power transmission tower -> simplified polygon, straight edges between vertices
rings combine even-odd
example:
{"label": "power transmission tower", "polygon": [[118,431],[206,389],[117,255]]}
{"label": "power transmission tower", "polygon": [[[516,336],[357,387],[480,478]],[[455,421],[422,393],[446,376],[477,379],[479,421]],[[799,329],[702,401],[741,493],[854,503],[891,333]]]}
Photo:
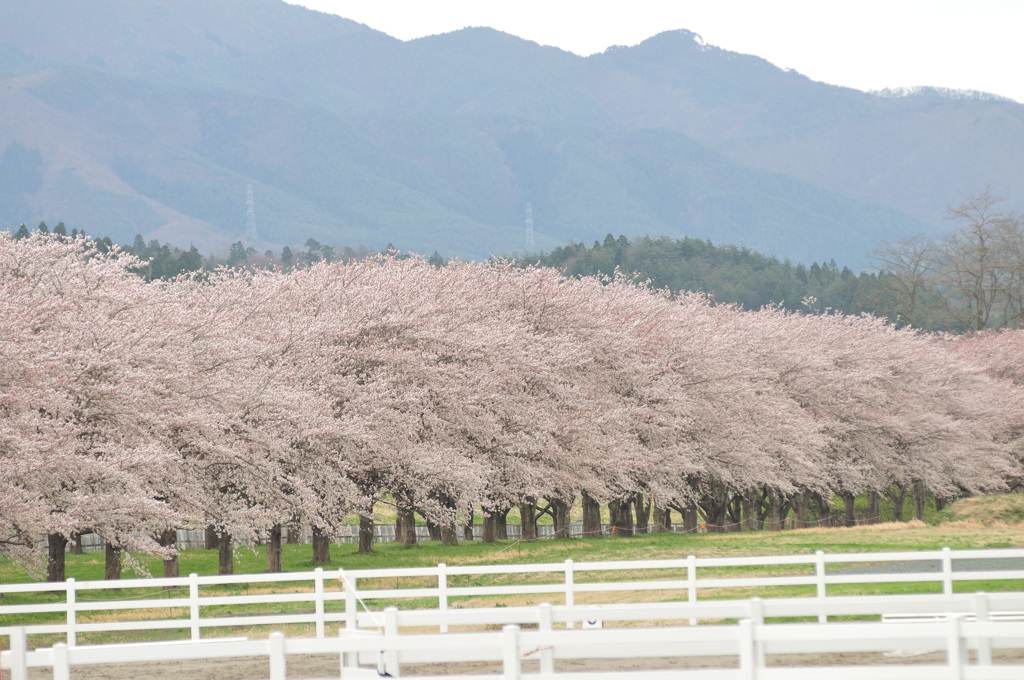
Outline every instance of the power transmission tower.
{"label": "power transmission tower", "polygon": [[254,212],[254,203],[251,183],[247,188],[247,213],[246,236],[251,242],[255,242],[257,240],[257,236]]}
{"label": "power transmission tower", "polygon": [[529,201],[527,204],[525,226],[526,224],[526,252],[530,253],[535,250],[535,244],[532,213],[532,205]]}

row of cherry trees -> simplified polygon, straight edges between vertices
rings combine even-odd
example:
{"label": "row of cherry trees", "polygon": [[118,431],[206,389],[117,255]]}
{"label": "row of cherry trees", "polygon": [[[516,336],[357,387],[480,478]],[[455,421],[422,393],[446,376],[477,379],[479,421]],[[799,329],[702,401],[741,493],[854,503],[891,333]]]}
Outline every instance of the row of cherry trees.
{"label": "row of cherry trees", "polygon": [[99,532],[113,548],[161,554],[173,565],[173,527],[214,525],[222,538],[222,568],[230,569],[230,546],[270,536],[269,567],[280,569],[280,524],[299,517],[314,530],[314,560],[319,560],[347,517],[361,516],[360,549],[371,550],[373,503],[391,498],[405,527],[419,511],[452,544],[460,521],[478,511],[493,519],[518,505],[529,539],[540,507],[551,513],[560,534],[567,537],[567,515],[575,499],[583,499],[584,531],[600,529],[600,503],[615,513],[661,516],[670,508],[720,527],[737,507],[746,526],[778,528],[788,512],[816,499],[921,486],[941,498],[1006,489],[1020,473],[1024,336],[1016,332],[952,339],[897,329],[873,317],[793,314],[776,309],[743,312],[696,295],[671,296],[630,281],[566,278],[553,269],[453,262],[439,269],[422,260],[384,257],[346,264],[323,263],[289,273],[224,271],[209,276],[148,283],[134,273],[140,262],[124,254],[98,252],[89,240],[36,235],[17,241],[0,232],[0,550],[29,564],[49,537],[49,578],[61,579],[66,541],[84,531]]}

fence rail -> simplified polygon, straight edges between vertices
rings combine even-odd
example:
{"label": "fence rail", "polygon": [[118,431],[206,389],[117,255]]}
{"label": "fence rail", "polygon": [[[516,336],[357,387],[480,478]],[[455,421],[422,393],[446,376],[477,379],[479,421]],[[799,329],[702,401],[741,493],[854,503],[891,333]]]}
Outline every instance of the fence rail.
{"label": "fence rail", "polygon": [[[22,625],[28,635],[61,634],[71,648],[77,646],[79,633],[184,630],[192,641],[202,640],[204,631],[234,626],[278,627],[291,624],[313,625],[317,639],[325,637],[327,624],[342,624],[349,631],[382,627],[382,606],[397,601],[418,601],[399,616],[403,626],[436,626],[443,633],[451,626],[530,623],[515,606],[486,610],[449,607],[451,599],[516,595],[548,595],[564,601],[567,628],[582,624],[590,609],[575,606],[577,594],[613,595],[620,592],[661,591],[663,602],[640,605],[650,620],[681,620],[693,625],[702,620],[749,616],[745,601],[708,599],[722,596],[722,589],[763,589],[804,585],[811,597],[771,598],[759,601],[766,617],[816,617],[820,623],[839,616],[917,615],[938,612],[977,613],[980,605],[993,612],[1024,611],[1024,595],[1007,593],[979,605],[974,594],[954,594],[955,582],[1024,580],[1024,549],[942,551],[808,555],[731,558],[687,558],[672,560],[614,562],[447,566],[397,569],[324,570],[296,573],[232,575],[86,582],[0,584],[1,594],[57,593],[61,602],[17,604],[16,597],[4,597],[0,606],[0,636],[9,635],[13,626],[44,615],[60,619]],[[845,584],[929,583],[942,593],[904,596],[844,596],[834,591]],[[826,566],[889,562],[938,563],[942,568],[935,572],[853,574],[827,571]],[[1021,569],[953,571],[954,562],[992,559],[1019,560]],[[475,585],[469,580],[477,576],[536,574],[537,584]],[[803,570],[803,574],[767,576],[722,575],[721,570],[754,567],[782,567]],[[305,611],[290,613],[245,613],[226,616],[222,607],[305,605]],[[229,593],[218,587],[235,585],[279,591],[255,594]],[[117,620],[90,620],[100,613],[137,611],[138,615]],[[628,580],[598,580],[615,572],[627,572]],[[602,605],[602,611],[615,612],[615,605]]]}

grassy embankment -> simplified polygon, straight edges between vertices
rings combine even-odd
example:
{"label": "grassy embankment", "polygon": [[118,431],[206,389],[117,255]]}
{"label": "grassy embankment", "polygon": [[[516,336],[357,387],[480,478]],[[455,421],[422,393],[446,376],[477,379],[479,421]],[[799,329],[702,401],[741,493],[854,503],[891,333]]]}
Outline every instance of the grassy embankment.
{"label": "grassy embankment", "polygon": [[[663,534],[625,538],[576,539],[567,541],[543,540],[529,544],[512,541],[489,545],[476,542],[449,548],[428,541],[408,549],[395,544],[377,544],[372,555],[358,555],[355,545],[332,546],[332,562],[321,565],[311,564],[309,545],[284,545],[284,571],[308,571],[315,566],[349,570],[422,566],[524,563],[558,563],[570,558],[577,562],[680,558],[691,554],[701,557],[796,554],[886,551],[1015,547],[1024,546],[1024,495],[968,499],[949,507],[929,522],[890,523],[863,527],[697,535]],[[698,599],[812,596],[812,586],[700,590]],[[685,591],[643,591],[603,594],[577,594],[576,603],[684,600]],[[452,577],[450,585],[559,583],[563,575],[561,573]],[[701,569],[700,578],[813,574],[813,566]],[[873,584],[829,587],[829,594],[941,592],[940,584]],[[297,603],[273,606],[249,605],[204,608],[203,617],[312,611],[311,604]],[[512,606],[561,601],[559,595],[453,598],[449,606]],[[104,554],[68,555],[67,576],[82,580],[102,579]],[[80,622],[138,618],[187,618],[187,609],[163,608],[138,612],[101,612],[79,615]],[[576,582],[686,578],[683,570],[638,573],[623,571],[576,575]],[[216,574],[217,551],[184,551],[180,558],[181,573]],[[80,600],[129,598],[180,597],[184,594],[151,589],[96,591],[80,593]],[[236,551],[235,573],[259,573],[265,570],[265,555],[262,547]],[[434,585],[434,578],[410,578],[385,581],[360,581],[360,588],[403,588]],[[957,592],[1024,589],[1023,582],[972,582],[954,584]],[[293,589],[240,585],[204,589],[203,594],[252,594]],[[86,643],[150,639],[152,634],[90,634],[79,638]],[[0,559],[0,583],[30,581],[24,569]],[[415,600],[373,601],[367,604],[375,610],[393,604],[406,608],[436,606],[436,598]],[[5,595],[3,604],[64,601],[62,595]],[[0,625],[61,620],[60,616],[40,614],[29,617],[0,617]],[[224,635],[266,635],[266,630],[226,628],[217,632]],[[138,557],[155,574],[162,573],[159,560]],[[307,626],[285,626],[285,633],[297,635],[310,634]],[[328,610],[339,611],[342,603],[329,603]],[[341,585],[329,582],[327,590],[338,590]],[[182,637],[176,631],[159,637]]]}

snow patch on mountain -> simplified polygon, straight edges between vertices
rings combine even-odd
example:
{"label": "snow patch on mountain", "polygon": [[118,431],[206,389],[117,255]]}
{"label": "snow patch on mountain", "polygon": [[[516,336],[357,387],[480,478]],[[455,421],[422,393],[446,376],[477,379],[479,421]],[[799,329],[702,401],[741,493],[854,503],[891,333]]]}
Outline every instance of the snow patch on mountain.
{"label": "snow patch on mountain", "polygon": [[1013,102],[1014,100],[1003,96],[981,91],[968,89],[957,89],[927,86],[914,86],[910,87],[903,87],[887,88],[869,91],[870,94],[886,98],[899,98],[917,96],[927,96],[940,97],[948,99],[988,101],[1000,101]]}

